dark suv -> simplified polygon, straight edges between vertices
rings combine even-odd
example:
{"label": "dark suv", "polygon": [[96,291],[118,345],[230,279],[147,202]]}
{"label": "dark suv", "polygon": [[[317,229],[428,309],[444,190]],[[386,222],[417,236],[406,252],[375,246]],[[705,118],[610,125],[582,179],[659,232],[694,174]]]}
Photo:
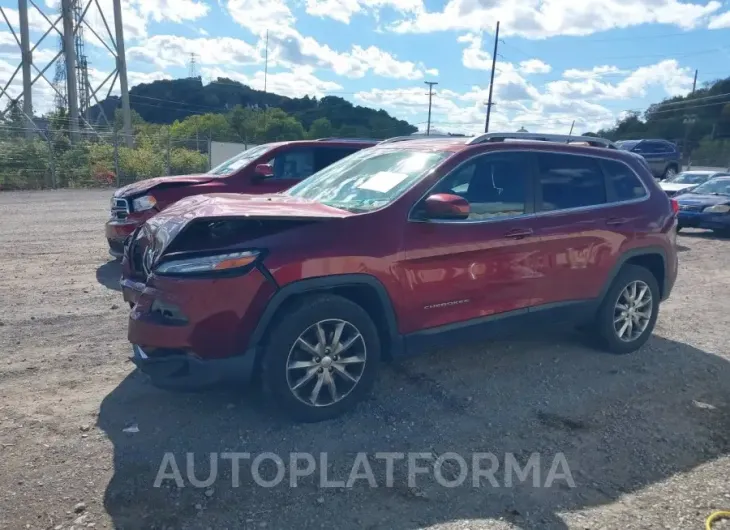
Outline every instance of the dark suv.
{"label": "dark suv", "polygon": [[[491,336],[494,332],[531,330],[538,324],[553,326],[562,321],[582,326],[605,349],[616,354],[635,351],[651,336],[661,302],[669,296],[677,275],[676,204],[661,191],[642,160],[600,139],[521,134],[488,134],[469,139],[423,139],[382,143],[341,160],[281,194],[256,196],[226,194],[200,195],[180,201],[147,222],[134,233],[124,251],[122,289],[131,306],[128,334],[135,364],[159,386],[172,389],[211,385],[225,377],[260,378],[280,405],[295,418],[313,422],[338,415],[359,401],[373,385],[380,361],[423,350]],[[591,146],[566,145],[567,141],[584,141]],[[508,141],[516,138],[550,141]]]}
{"label": "dark suv", "polygon": [[134,230],[148,219],[181,198],[202,193],[239,193],[258,194],[273,193],[284,190],[332,163],[361,149],[375,145],[375,140],[326,138],[318,140],[280,142],[264,144],[253,147],[235,156],[204,174],[153,178],[140,181],[116,190],[111,200],[111,210],[110,217],[105,226],[105,233],[111,256],[121,257],[124,241]]}
{"label": "dark suv", "polygon": [[681,154],[676,145],[665,140],[647,140],[627,140],[617,142],[617,146],[621,149],[626,150],[641,155],[647,162],[654,177],[661,179],[668,179],[673,177],[681,170]]}

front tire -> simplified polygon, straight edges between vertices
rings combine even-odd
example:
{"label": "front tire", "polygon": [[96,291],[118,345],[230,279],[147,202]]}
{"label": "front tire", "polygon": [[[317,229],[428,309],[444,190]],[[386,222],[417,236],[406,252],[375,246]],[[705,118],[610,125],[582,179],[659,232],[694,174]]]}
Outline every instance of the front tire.
{"label": "front tire", "polygon": [[376,380],[381,351],[380,342],[376,326],[362,307],[343,297],[326,294],[306,298],[282,314],[271,333],[262,363],[264,384],[280,409],[298,421],[315,422],[334,418],[351,409],[368,394]]}
{"label": "front tire", "polygon": [[676,167],[674,166],[670,166],[665,169],[664,175],[660,178],[663,180],[666,180],[673,177],[677,175],[678,171]]}
{"label": "front tire", "polygon": [[605,295],[596,317],[595,328],[600,347],[609,353],[624,354],[634,352],[647,342],[654,328],[658,316],[660,293],[657,281],[653,274],[643,267],[629,264],[624,266]]}

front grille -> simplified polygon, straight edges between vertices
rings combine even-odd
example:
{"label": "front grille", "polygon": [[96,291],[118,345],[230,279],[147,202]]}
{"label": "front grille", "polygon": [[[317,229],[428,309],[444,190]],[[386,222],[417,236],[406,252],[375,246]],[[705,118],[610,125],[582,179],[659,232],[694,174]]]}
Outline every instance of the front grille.
{"label": "front grille", "polygon": [[113,197],[111,201],[111,218],[115,220],[124,220],[128,217],[130,210],[129,205],[129,201],[126,199]]}

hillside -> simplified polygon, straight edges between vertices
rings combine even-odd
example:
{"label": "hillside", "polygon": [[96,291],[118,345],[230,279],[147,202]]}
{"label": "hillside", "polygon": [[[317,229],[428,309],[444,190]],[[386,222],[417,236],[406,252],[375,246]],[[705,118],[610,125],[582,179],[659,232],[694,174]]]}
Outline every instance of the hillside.
{"label": "hillside", "polygon": [[694,149],[703,141],[718,141],[730,139],[730,77],[704,85],[690,95],[673,97],[652,105],[644,113],[630,112],[612,128],[598,131],[599,135],[614,140],[648,138],[662,138],[682,144],[686,142],[688,149]]}
{"label": "hillside", "polygon": [[[345,136],[382,138],[390,136],[405,135],[414,132],[418,129],[405,121],[396,119],[384,111],[354,105],[341,97],[329,96],[318,99],[306,96],[302,98],[292,98],[258,90],[229,79],[219,78],[206,85],[198,77],[172,80],[163,80],[135,86],[130,91],[130,106],[145,122],[159,124],[170,124],[194,115],[209,113],[225,113],[237,106],[248,107],[266,107],[279,108],[299,121],[307,131],[315,120],[325,117],[331,124],[333,130]],[[118,97],[111,97],[101,102],[107,116],[113,116],[120,103]],[[92,120],[98,112],[98,107],[91,107]]]}

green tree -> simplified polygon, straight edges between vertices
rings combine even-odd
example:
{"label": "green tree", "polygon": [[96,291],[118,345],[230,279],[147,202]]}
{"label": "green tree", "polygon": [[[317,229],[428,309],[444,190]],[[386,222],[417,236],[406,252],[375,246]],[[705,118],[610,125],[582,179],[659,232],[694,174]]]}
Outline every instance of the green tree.
{"label": "green tree", "polygon": [[328,119],[323,117],[315,120],[310,127],[308,133],[308,138],[314,139],[332,137],[334,131],[331,123]]}
{"label": "green tree", "polygon": [[171,125],[170,130],[171,137],[176,140],[191,139],[196,138],[205,139],[210,138],[217,141],[230,141],[241,140],[233,130],[229,121],[225,115],[221,114],[208,113],[208,114],[190,116],[181,121],[176,121]]}
{"label": "green tree", "polygon": [[262,121],[257,133],[257,141],[261,143],[277,141],[283,141],[300,140],[304,138],[304,129],[301,123],[280,109],[267,109],[263,114]]}

